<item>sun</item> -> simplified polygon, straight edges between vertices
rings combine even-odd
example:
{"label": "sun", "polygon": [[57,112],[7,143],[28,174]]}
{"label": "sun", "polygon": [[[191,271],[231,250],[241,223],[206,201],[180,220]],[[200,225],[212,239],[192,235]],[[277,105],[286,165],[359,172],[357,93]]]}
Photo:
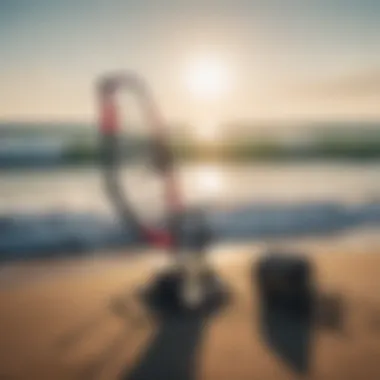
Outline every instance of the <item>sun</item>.
{"label": "sun", "polygon": [[223,61],[217,57],[211,56],[201,56],[187,62],[184,72],[184,79],[186,88],[194,98],[202,100],[214,100],[219,98],[225,94],[228,90],[230,85],[230,79],[228,67]]}

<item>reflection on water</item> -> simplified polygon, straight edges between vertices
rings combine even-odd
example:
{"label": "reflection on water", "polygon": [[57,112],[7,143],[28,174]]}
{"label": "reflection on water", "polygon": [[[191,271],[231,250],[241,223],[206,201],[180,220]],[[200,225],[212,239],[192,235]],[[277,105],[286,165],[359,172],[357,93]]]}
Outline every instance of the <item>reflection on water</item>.
{"label": "reflection on water", "polygon": [[[331,201],[345,203],[365,202],[380,195],[380,162],[368,164],[310,163],[259,164],[239,165],[190,165],[181,167],[179,171],[183,193],[187,204],[212,203],[221,206],[256,202],[275,203],[289,203]],[[81,168],[79,169],[31,172],[2,172],[0,179],[0,213],[31,210],[44,210],[111,211],[104,193],[101,172],[96,168]],[[156,205],[159,192],[152,191],[152,186],[146,186],[142,184],[132,186],[136,199],[145,191],[149,196],[140,201],[142,207],[152,209]],[[132,176],[129,180],[133,183],[138,180]]]}
{"label": "reflection on water", "polygon": [[185,193],[186,198],[189,203],[201,203],[203,204],[214,200],[222,196],[226,189],[226,182],[228,175],[226,170],[225,172],[221,166],[211,165],[204,165],[186,169],[182,173],[182,187]]}

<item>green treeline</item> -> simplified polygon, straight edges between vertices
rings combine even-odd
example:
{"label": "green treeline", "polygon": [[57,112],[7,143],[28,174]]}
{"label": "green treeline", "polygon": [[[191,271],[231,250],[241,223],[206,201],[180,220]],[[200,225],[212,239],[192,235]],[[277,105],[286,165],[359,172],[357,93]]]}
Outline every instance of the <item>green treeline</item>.
{"label": "green treeline", "polygon": [[[346,141],[324,140],[314,142],[311,146],[295,148],[285,146],[268,141],[262,141],[256,142],[250,141],[235,143],[207,143],[199,144],[184,142],[173,142],[172,147],[175,157],[180,160],[209,161],[244,161],[267,160],[300,159],[318,159],[322,158],[333,159],[353,159],[357,160],[370,159],[380,159],[380,141],[375,140],[363,142]],[[98,145],[84,141],[79,141],[68,146],[65,152],[64,159],[70,162],[91,162],[100,160],[101,153]],[[135,143],[131,142],[120,147],[119,151],[122,157],[126,159],[144,155],[149,151],[149,144],[140,141]]]}

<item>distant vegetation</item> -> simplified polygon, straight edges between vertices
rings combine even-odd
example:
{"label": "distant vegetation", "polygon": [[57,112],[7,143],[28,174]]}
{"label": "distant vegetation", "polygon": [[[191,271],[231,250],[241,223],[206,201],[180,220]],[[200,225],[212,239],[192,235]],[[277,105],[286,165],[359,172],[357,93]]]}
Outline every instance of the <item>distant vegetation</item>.
{"label": "distant vegetation", "polygon": [[[306,148],[295,148],[282,146],[273,142],[258,141],[258,142],[248,140],[237,144],[231,143],[212,143],[194,144],[183,142],[176,142],[171,145],[176,159],[189,161],[193,160],[200,161],[250,161],[259,160],[308,159],[346,159],[357,160],[380,159],[380,141],[374,141],[354,143],[349,141],[324,140],[316,142],[310,147]],[[65,154],[65,160],[72,162],[92,162],[100,160],[100,155],[99,151],[93,144],[85,143],[77,143],[67,147]],[[146,149],[139,140],[140,147],[136,148],[133,144],[125,144],[124,152],[125,158],[131,157],[141,154],[141,150]]]}
{"label": "distant vegetation", "polygon": [[[350,160],[367,160],[380,159],[380,125],[367,129],[360,126],[347,128],[316,128],[307,130],[306,138],[299,138],[299,134],[295,134],[286,140],[280,138],[274,133],[264,136],[258,136],[250,135],[245,138],[233,137],[215,141],[201,142],[189,137],[176,138],[172,140],[172,146],[175,156],[178,160],[197,161],[261,161],[268,160],[272,161],[281,160],[343,159]],[[100,161],[99,140],[96,128],[90,125],[83,126],[70,124],[51,127],[35,125],[0,125],[0,167],[12,167],[14,162],[18,165],[22,162],[26,165],[33,161],[25,157],[24,151],[16,161],[13,154],[10,160],[5,149],[1,150],[1,143],[10,138],[24,141],[44,139],[55,139],[61,141],[63,147],[51,161],[54,165],[65,165],[94,164]],[[125,159],[144,153],[149,149],[149,141],[140,137],[128,138],[120,138],[121,151]],[[46,165],[51,165],[45,154]],[[41,159],[37,159],[38,164],[41,165]]]}
{"label": "distant vegetation", "polygon": [[249,141],[239,144],[232,144],[214,145],[206,144],[200,147],[196,146],[185,145],[174,147],[178,157],[184,159],[209,160],[238,161],[271,160],[296,159],[353,159],[357,160],[380,159],[380,142],[374,142],[357,144],[345,143],[340,143],[333,141],[326,141],[316,143],[307,149],[293,149],[269,142],[258,142]]}

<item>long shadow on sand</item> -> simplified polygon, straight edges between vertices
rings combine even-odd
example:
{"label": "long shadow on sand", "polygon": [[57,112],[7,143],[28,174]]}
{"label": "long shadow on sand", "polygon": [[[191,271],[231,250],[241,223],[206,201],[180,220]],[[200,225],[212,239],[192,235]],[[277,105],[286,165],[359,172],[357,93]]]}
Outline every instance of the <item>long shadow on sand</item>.
{"label": "long shadow on sand", "polygon": [[259,319],[261,334],[269,348],[294,371],[301,374],[305,374],[309,371],[311,342],[313,326],[313,315],[315,295],[313,270],[309,260],[299,255],[284,253],[278,254],[272,253],[263,257],[257,265],[253,267],[253,279],[256,286],[260,302],[260,312]]}
{"label": "long shadow on sand", "polygon": [[310,298],[306,300],[308,306],[300,309],[288,305],[278,304],[262,300],[261,305],[260,326],[262,334],[269,348],[293,370],[298,373],[302,374],[306,374],[310,371],[311,352],[313,336],[316,329],[320,329],[340,334],[343,338],[345,331],[344,305],[342,297],[338,294],[333,294],[323,293],[310,295]]}
{"label": "long shadow on sand", "polygon": [[295,314],[290,311],[270,306],[264,306],[261,313],[261,327],[262,333],[268,345],[290,368],[299,373],[307,373],[309,370],[311,345],[312,319],[311,314]]}
{"label": "long shadow on sand", "polygon": [[121,378],[125,380],[164,380],[177,379],[190,380],[195,379],[196,375],[197,361],[197,349],[202,337],[202,330],[206,322],[203,316],[198,316],[186,317],[182,317],[167,319],[162,321],[158,332],[151,343],[148,349],[134,368],[128,373],[124,374]]}
{"label": "long shadow on sand", "polygon": [[148,347],[146,351],[140,358],[134,368],[126,370],[121,376],[121,380],[193,380],[197,377],[198,352],[202,339],[203,333],[211,317],[221,310],[227,304],[227,296],[223,295],[202,309],[195,312],[188,312],[184,313],[171,311],[155,314],[158,321],[158,330]]}
{"label": "long shadow on sand", "polygon": [[313,333],[317,329],[332,333],[338,334],[342,337],[347,337],[345,322],[346,316],[345,305],[343,297],[339,294],[333,293],[322,293],[314,295],[309,301],[310,303],[308,310],[300,312],[291,308],[280,307],[272,304],[262,303],[261,316],[261,327],[262,333],[269,347],[275,351],[277,355],[283,359],[294,371],[301,373],[307,373],[309,369],[311,353],[311,345]]}

